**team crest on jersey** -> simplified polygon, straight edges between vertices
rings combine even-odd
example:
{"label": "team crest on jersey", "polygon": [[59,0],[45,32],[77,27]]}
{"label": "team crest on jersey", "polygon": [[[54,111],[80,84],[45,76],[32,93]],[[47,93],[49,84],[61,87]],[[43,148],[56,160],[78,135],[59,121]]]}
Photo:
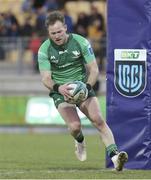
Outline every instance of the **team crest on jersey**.
{"label": "team crest on jersey", "polygon": [[134,97],[140,95],[144,90],[146,86],[147,72],[147,67],[146,63],[147,55],[146,50],[138,49],[115,49],[114,52],[114,83],[117,90],[121,95],[129,97]]}
{"label": "team crest on jersey", "polygon": [[79,58],[81,56],[80,51],[74,50],[73,52],[72,50],[72,54],[75,55],[71,58]]}

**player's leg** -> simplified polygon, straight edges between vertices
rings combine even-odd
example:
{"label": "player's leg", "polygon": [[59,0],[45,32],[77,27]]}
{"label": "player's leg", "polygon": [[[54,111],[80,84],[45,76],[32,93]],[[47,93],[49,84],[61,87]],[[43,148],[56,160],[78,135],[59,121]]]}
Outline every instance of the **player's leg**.
{"label": "player's leg", "polygon": [[73,137],[79,141],[83,141],[83,135],[82,133],[80,137],[79,135],[81,131],[81,125],[79,117],[77,113],[75,105],[69,104],[65,102],[60,104],[59,103],[58,110],[59,112],[62,117],[67,125],[70,132]]}
{"label": "player's leg", "polygon": [[99,110],[99,105],[96,97],[93,97],[89,98],[81,104],[80,108],[84,114],[88,117],[94,126],[99,130],[102,140],[104,143],[106,147],[107,147],[112,144],[115,144],[114,138],[112,133],[106,122],[103,120],[100,109]]}
{"label": "player's leg", "polygon": [[75,149],[76,147],[75,153],[77,157],[80,161],[85,161],[87,157],[85,143],[83,134],[81,128],[81,123],[79,117],[77,113],[76,106],[65,102],[60,104],[59,103],[58,110],[59,112],[62,117],[66,123],[72,136],[74,137],[75,141]]}
{"label": "player's leg", "polygon": [[113,162],[116,169],[116,170],[121,171],[123,168],[124,164],[127,160],[128,158],[127,153],[123,152],[120,152],[119,154],[117,147],[115,143],[114,137],[111,130],[105,121],[103,120],[99,106],[99,105],[98,101],[96,97],[90,97],[80,105],[80,108],[83,113],[89,118],[94,126],[99,130],[101,138],[105,145],[109,156],[110,156]]}

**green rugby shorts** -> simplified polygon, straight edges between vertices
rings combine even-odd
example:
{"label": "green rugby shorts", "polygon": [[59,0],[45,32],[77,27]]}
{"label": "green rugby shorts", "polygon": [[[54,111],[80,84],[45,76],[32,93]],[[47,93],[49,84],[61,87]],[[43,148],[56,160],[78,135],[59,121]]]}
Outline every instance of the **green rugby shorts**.
{"label": "green rugby shorts", "polygon": [[[52,98],[53,98],[55,106],[56,106],[57,109],[59,105],[60,104],[62,103],[67,101],[64,100],[64,96],[57,92],[54,91],[52,92],[48,95]],[[88,93],[88,98],[91,97],[92,97],[96,96],[94,91],[92,88]],[[81,104],[76,104],[78,106]]]}

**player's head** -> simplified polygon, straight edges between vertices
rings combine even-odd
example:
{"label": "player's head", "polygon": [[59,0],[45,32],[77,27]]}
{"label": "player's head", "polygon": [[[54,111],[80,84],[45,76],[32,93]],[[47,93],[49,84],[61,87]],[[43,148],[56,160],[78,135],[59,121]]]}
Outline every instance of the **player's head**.
{"label": "player's head", "polygon": [[50,38],[55,44],[60,45],[64,44],[66,41],[68,36],[66,32],[67,32],[67,27],[65,23],[65,19],[63,14],[61,12],[57,11],[54,11],[49,14],[48,14],[46,18],[46,22],[45,22],[48,32]]}

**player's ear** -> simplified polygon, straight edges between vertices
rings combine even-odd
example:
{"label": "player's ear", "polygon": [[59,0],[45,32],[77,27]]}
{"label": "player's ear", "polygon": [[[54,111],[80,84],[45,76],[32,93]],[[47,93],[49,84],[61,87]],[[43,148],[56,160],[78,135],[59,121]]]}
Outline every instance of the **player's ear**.
{"label": "player's ear", "polygon": [[64,27],[67,32],[67,26],[68,25],[64,24]]}

